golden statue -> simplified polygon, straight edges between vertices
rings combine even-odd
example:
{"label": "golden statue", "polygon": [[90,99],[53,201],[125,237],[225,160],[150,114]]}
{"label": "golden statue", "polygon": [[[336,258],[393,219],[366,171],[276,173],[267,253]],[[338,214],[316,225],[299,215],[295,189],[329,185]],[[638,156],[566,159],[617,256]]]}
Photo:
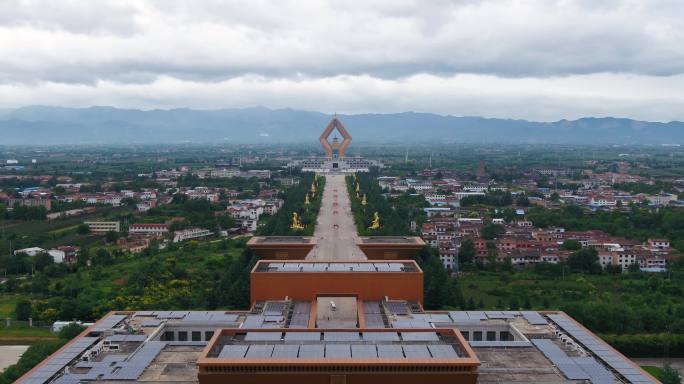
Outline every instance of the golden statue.
{"label": "golden statue", "polygon": [[316,188],[315,183],[312,183],[311,188],[311,193],[314,194],[316,193]]}
{"label": "golden statue", "polygon": [[308,205],[310,204],[308,192],[305,196],[305,200],[304,204],[307,205]]}
{"label": "golden statue", "polygon": [[374,218],[372,222],[370,227],[367,228],[369,229],[376,230],[380,228],[381,227],[380,222],[380,220],[378,212],[375,212],[374,214]]}
{"label": "golden statue", "polygon": [[304,229],[304,225],[302,225],[299,218],[297,213],[295,212],[293,212],[292,224],[290,228],[294,230],[300,230]]}
{"label": "golden statue", "polygon": [[365,195],[364,193],[361,203],[363,206],[367,205],[366,193]]}
{"label": "golden statue", "polygon": [[358,193],[360,190],[360,186],[358,182],[357,182],[355,191]]}

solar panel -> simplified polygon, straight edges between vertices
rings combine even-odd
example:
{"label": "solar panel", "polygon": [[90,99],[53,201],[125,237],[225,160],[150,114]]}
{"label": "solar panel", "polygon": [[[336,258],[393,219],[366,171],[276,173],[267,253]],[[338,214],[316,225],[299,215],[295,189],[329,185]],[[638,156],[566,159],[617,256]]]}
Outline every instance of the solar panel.
{"label": "solar panel", "polygon": [[409,314],[409,309],[406,303],[405,302],[395,301],[387,301],[386,305],[390,313],[397,315],[405,315]]}
{"label": "solar panel", "polygon": [[595,337],[580,327],[569,318],[561,314],[550,314],[546,316],[562,328],[569,335],[580,342],[588,349],[621,375],[633,382],[643,382],[652,383],[653,381],[632,365],[625,358],[609,349],[601,340]]}
{"label": "solar panel", "polygon": [[394,272],[401,272],[403,268],[403,264],[399,263],[388,263],[389,271]]}
{"label": "solar panel", "polygon": [[382,313],[380,305],[380,303],[376,301],[364,301],[363,303],[364,309],[364,313],[367,314],[380,314]]}
{"label": "solar panel", "polygon": [[400,341],[398,333],[394,332],[363,332],[363,341]]}
{"label": "solar panel", "polygon": [[325,358],[351,358],[351,350],[349,344],[325,344]]}
{"label": "solar panel", "polygon": [[448,314],[430,314],[429,317],[429,321],[435,323],[450,323],[451,319]]}
{"label": "solar panel", "polygon": [[435,345],[429,345],[427,346],[433,358],[457,358],[458,356],[454,349],[451,345],[441,344],[437,344]]}
{"label": "solar panel", "polygon": [[466,312],[470,319],[481,320],[485,320],[488,318],[487,317],[483,311],[468,311]]}
{"label": "solar panel", "polygon": [[280,344],[275,346],[273,350],[272,358],[280,358],[284,359],[297,358],[299,350],[299,345],[291,344]]}
{"label": "solar panel", "polygon": [[377,350],[375,345],[353,344],[351,347],[351,357],[354,358],[366,359],[373,358],[378,358]]}
{"label": "solar panel", "polygon": [[221,350],[219,354],[218,358],[243,358],[248,350],[248,346],[244,345],[225,345]]}
{"label": "solar panel", "polygon": [[264,316],[277,316],[282,315],[284,310],[285,310],[287,303],[283,302],[275,302],[269,301],[271,302],[267,302],[264,308],[263,313]]}
{"label": "solar panel", "polygon": [[318,344],[302,344],[299,349],[299,358],[307,359],[318,358],[324,358],[324,345]]}
{"label": "solar panel", "polygon": [[365,317],[365,324],[366,328],[380,328],[378,329],[385,328],[385,326],[384,321],[381,314],[366,314]]}
{"label": "solar panel", "polygon": [[245,356],[247,358],[270,358],[274,349],[274,345],[251,345],[248,350]]}
{"label": "solar panel", "polygon": [[390,358],[395,359],[400,358],[404,358],[403,351],[401,345],[395,344],[378,344],[377,347],[378,358]]}
{"label": "solar panel", "polygon": [[430,358],[431,356],[428,349],[426,345],[404,345],[402,346],[404,353],[404,355],[408,358],[421,359],[426,358]]}
{"label": "solar panel", "polygon": [[358,341],[361,339],[359,332],[324,332],[324,341]]}
{"label": "solar panel", "polygon": [[248,315],[245,320],[242,326],[242,328],[260,328],[262,325],[264,321],[264,317],[260,315]]}
{"label": "solar panel", "polygon": [[303,302],[299,301],[294,303],[294,306],[293,313],[298,314],[304,314],[308,315],[310,312],[311,308],[311,304],[308,302]]}
{"label": "solar panel", "polygon": [[277,341],[281,340],[282,332],[247,332],[245,337],[245,341]]}
{"label": "solar panel", "polygon": [[434,332],[402,332],[401,335],[403,341],[439,341],[439,336]]}
{"label": "solar panel", "polygon": [[284,339],[286,342],[293,341],[320,341],[321,337],[320,332],[286,332]]}
{"label": "solar panel", "polygon": [[375,266],[371,263],[359,263],[357,269],[355,270],[362,272],[371,272],[376,271]]}
{"label": "solar panel", "polygon": [[388,272],[390,269],[389,264],[385,263],[375,263],[373,264],[377,271],[382,272]]}

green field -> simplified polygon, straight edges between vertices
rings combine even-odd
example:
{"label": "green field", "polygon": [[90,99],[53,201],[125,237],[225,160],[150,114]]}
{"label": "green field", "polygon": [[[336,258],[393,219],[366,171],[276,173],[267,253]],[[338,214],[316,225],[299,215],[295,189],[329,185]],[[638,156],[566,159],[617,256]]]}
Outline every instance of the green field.
{"label": "green field", "polygon": [[7,318],[14,318],[14,311],[16,303],[20,297],[19,295],[9,294],[0,294],[0,322]]}

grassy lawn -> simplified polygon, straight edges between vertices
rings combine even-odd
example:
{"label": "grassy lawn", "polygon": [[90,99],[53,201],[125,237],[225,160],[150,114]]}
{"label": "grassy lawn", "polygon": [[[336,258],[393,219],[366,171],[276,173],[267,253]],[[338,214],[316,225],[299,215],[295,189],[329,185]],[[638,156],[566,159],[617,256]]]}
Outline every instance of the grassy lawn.
{"label": "grassy lawn", "polygon": [[20,295],[2,294],[0,296],[0,321],[4,321],[4,319],[9,318],[14,318],[14,312],[16,303],[21,297]]}
{"label": "grassy lawn", "polygon": [[664,372],[662,368],[655,366],[642,366],[640,367],[653,376],[659,379],[659,381],[661,377]]}
{"label": "grassy lawn", "polygon": [[45,328],[14,327],[5,327],[4,323],[0,327],[0,345],[28,345],[48,340],[55,340],[59,337],[54,333],[49,329]]}

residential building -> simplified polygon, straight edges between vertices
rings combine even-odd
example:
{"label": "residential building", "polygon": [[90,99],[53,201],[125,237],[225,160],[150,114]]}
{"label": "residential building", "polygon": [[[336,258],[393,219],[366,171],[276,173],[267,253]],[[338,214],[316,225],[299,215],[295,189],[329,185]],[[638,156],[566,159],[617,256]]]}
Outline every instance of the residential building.
{"label": "residential building", "polygon": [[130,224],[128,232],[131,235],[143,235],[160,236],[164,236],[169,233],[169,226],[166,224],[158,224],[138,223],[136,224]]}
{"label": "residential building", "polygon": [[174,243],[194,239],[210,236],[213,233],[207,229],[199,228],[191,228],[175,231],[173,241]]}
{"label": "residential building", "polygon": [[103,234],[111,231],[116,232],[120,232],[121,228],[120,221],[86,221],[83,223],[89,227],[90,232],[97,234]]}

